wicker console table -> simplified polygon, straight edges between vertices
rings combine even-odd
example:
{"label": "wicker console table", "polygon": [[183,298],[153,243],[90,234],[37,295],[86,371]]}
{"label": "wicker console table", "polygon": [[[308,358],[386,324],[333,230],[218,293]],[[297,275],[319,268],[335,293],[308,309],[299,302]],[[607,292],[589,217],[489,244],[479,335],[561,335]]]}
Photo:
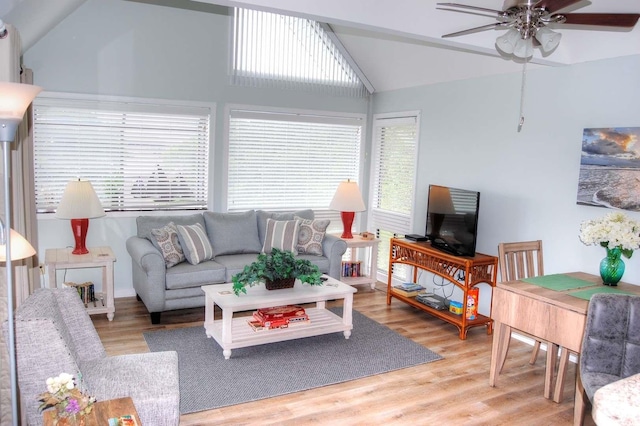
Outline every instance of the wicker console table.
{"label": "wicker console table", "polygon": [[[432,248],[430,242],[414,242],[397,238],[392,238],[390,244],[389,272],[395,263],[413,266],[413,282],[416,282],[418,269],[426,270],[447,280],[463,291],[463,302],[467,299],[468,291],[481,283],[486,283],[495,288],[498,263],[498,257],[477,253],[472,257],[454,256]],[[457,315],[450,312],[434,309],[417,301],[414,297],[406,297],[392,291],[392,274],[389,274],[387,290],[387,304],[390,305],[393,297],[454,325],[459,329],[459,339],[466,339],[468,328],[482,326],[487,326],[487,334],[492,334],[493,322],[492,317],[479,314],[474,320],[467,319],[465,314]]]}

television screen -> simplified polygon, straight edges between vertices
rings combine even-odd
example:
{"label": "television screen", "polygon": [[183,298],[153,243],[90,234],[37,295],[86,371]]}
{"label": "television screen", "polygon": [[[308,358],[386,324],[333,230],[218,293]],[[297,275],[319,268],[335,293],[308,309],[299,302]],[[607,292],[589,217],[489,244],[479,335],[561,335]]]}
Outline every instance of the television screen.
{"label": "television screen", "polygon": [[475,252],[480,194],[480,192],[435,185],[430,185],[428,198],[426,236],[433,247],[458,256],[474,256]]}

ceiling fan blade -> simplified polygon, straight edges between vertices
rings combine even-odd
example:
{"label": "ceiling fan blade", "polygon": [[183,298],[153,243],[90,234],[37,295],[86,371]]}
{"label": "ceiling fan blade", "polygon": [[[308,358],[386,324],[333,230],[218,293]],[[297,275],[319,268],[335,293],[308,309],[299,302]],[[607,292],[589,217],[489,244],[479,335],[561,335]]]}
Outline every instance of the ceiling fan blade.
{"label": "ceiling fan blade", "polygon": [[499,23],[485,25],[460,31],[443,35],[442,38],[445,38],[458,36],[472,33],[489,29],[497,28],[503,26],[508,26],[508,23],[498,22]]}
{"label": "ceiling fan blade", "polygon": [[548,12],[553,13],[557,11],[561,10],[581,1],[582,0],[539,0],[532,8],[545,8]]}
{"label": "ceiling fan blade", "polygon": [[437,6],[455,7],[456,8],[468,9],[480,11],[488,12],[499,15],[500,16],[504,15],[504,12],[499,10],[485,8],[481,7],[466,5],[455,3],[437,3]]}
{"label": "ceiling fan blade", "polygon": [[571,13],[569,14],[560,14],[567,19],[562,23],[567,24],[588,25],[601,26],[622,27],[633,28],[640,18],[640,14],[596,13]]}

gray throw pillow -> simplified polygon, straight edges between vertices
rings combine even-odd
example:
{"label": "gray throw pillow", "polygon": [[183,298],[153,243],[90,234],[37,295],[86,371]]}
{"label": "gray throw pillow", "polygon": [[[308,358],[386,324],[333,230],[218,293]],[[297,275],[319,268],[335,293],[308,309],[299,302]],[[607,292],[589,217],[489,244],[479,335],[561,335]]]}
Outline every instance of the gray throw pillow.
{"label": "gray throw pillow", "polygon": [[192,225],[177,225],[180,242],[187,260],[191,265],[196,265],[204,261],[212,259],[213,253],[211,245],[205,230],[204,229],[201,224],[196,224]]}
{"label": "gray throw pillow", "polygon": [[262,249],[262,245],[259,240],[256,213],[254,210],[241,213],[228,213],[206,212],[203,214],[209,239],[213,248],[214,257],[229,254],[260,253]]}
{"label": "gray throw pillow", "polygon": [[151,234],[154,236],[156,241],[165,261],[166,268],[170,268],[186,259],[179,241],[178,232],[176,226],[173,222],[169,222],[168,224],[160,228],[151,230]]}
{"label": "gray throw pillow", "polygon": [[330,224],[330,220],[314,220],[304,219],[298,216],[294,216],[294,219],[300,221],[300,225],[298,234],[297,251],[300,254],[311,254],[319,256],[323,255],[322,243],[328,226]]}
{"label": "gray throw pillow", "polygon": [[285,251],[289,251],[296,255],[297,253],[298,231],[300,222],[296,220],[282,221],[278,221],[271,219],[267,219],[267,224],[264,244],[262,250],[263,252],[268,254],[271,253],[274,248]]}

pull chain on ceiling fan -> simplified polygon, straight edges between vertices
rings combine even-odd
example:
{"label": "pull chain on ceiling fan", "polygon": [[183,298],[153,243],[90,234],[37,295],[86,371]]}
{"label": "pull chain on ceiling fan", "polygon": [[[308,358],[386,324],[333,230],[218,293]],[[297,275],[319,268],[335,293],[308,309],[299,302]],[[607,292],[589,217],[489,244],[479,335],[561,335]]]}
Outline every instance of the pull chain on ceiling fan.
{"label": "pull chain on ceiling fan", "polygon": [[507,32],[496,39],[496,46],[497,50],[507,55],[511,55],[524,60],[522,76],[520,115],[518,130],[519,132],[524,124],[523,103],[526,73],[526,64],[533,55],[535,47],[539,47],[545,55],[550,54],[559,45],[562,35],[546,27],[550,24],[560,25],[565,24],[625,28],[632,29],[640,18],[640,13],[556,13],[582,0],[504,0],[503,10],[498,10],[456,3],[437,3],[438,9],[460,12],[494,15],[498,22],[451,33],[441,36],[445,38],[454,37],[491,29],[507,29]]}

